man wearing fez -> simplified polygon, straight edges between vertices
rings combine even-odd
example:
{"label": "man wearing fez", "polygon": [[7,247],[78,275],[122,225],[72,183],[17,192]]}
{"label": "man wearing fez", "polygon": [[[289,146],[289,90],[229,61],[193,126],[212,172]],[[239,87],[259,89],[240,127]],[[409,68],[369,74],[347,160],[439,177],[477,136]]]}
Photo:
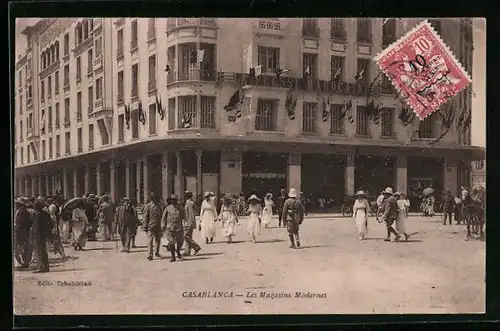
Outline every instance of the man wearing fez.
{"label": "man wearing fez", "polygon": [[184,194],[185,204],[184,208],[185,214],[185,218],[183,228],[184,226],[184,240],[186,244],[185,256],[189,256],[191,253],[191,249],[194,249],[194,255],[198,254],[201,248],[193,239],[193,232],[196,227],[196,206],[193,200],[193,196],[192,192],[186,191]]}
{"label": "man wearing fez", "polygon": [[183,226],[183,220],[185,219],[185,215],[184,208],[178,204],[178,199],[176,195],[171,195],[167,200],[167,206],[164,211],[161,220],[161,229],[165,234],[168,241],[167,248],[170,252],[171,256],[170,262],[175,262],[177,253],[177,258],[182,259],[182,254],[181,256],[180,250],[183,244],[184,239]]}
{"label": "man wearing fez", "polygon": [[128,197],[124,197],[121,202],[123,203],[117,208],[115,216],[115,228],[116,232],[120,235],[122,246],[122,252],[130,252],[133,234],[136,232],[137,224],[136,216],[135,212],[133,208],[130,204],[130,200]]}
{"label": "man wearing fez", "polygon": [[153,260],[153,245],[155,245],[155,257],[161,257],[159,251],[160,251],[162,232],[161,226],[162,214],[162,210],[159,197],[153,193],[151,195],[151,201],[144,206],[143,223],[143,230],[147,233],[148,237],[148,260]]}

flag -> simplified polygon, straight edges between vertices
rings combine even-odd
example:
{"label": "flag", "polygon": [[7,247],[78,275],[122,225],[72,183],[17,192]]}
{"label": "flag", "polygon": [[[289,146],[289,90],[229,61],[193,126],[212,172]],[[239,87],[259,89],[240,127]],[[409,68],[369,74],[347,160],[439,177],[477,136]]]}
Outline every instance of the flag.
{"label": "flag", "polygon": [[335,72],[332,80],[338,79],[336,78],[338,77],[340,78],[341,71],[341,67],[340,67],[338,68],[337,68]]}
{"label": "flag", "polygon": [[239,102],[240,104],[240,90],[238,89],[231,97],[228,103],[224,108],[226,111],[230,111],[236,109],[238,104]]}
{"label": "flag", "polygon": [[465,115],[464,110],[462,110],[460,115],[458,119],[458,127],[461,127],[464,121],[464,117]]}
{"label": "flag", "polygon": [[40,129],[43,129],[45,125],[45,112],[42,111],[42,115],[40,121]]}
{"label": "flag", "polygon": [[345,104],[345,114],[347,115],[349,123],[351,124],[354,123],[354,118],[352,114],[352,99],[348,99],[350,100]]}
{"label": "flag", "polygon": [[190,63],[193,64],[197,63],[198,52],[195,50],[194,50],[190,52]]}
{"label": "flag", "polygon": [[463,123],[463,132],[464,132],[470,127],[471,121],[471,112],[469,112],[466,118]]}
{"label": "flag", "polygon": [[204,60],[205,50],[198,50],[197,53],[197,62],[199,63],[204,62]]}
{"label": "flag", "polygon": [[258,65],[260,66],[257,66],[254,68],[255,72],[255,76],[259,76],[262,75],[262,65]]}
{"label": "flag", "polygon": [[160,101],[157,95],[156,96],[156,104],[157,110],[160,116],[160,119],[163,120],[164,118],[164,111],[162,106],[161,99]]}
{"label": "flag", "polygon": [[276,77],[279,78],[280,78],[281,75],[287,72],[291,71],[291,69],[285,69],[277,68],[275,71]]}
{"label": "flag", "polygon": [[322,108],[323,106],[322,113],[322,118],[323,122],[326,122],[328,119],[329,112],[328,111],[328,105],[326,99],[323,99]]}
{"label": "flag", "polygon": [[364,79],[363,78],[364,69],[362,69],[361,72],[358,73],[355,77],[356,81]]}
{"label": "flag", "polygon": [[185,113],[181,120],[181,124],[183,128],[190,128],[192,125],[192,117],[191,113],[185,114],[187,113]]}
{"label": "flag", "polygon": [[170,72],[170,66],[167,64],[165,68],[165,72]]}
{"label": "flag", "polygon": [[305,69],[305,73],[308,77],[310,74],[310,66],[307,66],[306,71]]}
{"label": "flag", "polygon": [[130,120],[131,116],[130,111],[130,107],[126,105],[125,108],[125,119],[127,127],[128,130],[130,127]]}
{"label": "flag", "polygon": [[285,104],[285,106],[287,110],[288,116],[290,120],[294,120],[295,118],[295,109],[297,101],[297,100],[296,96],[294,99],[293,91],[290,89],[287,93]]}
{"label": "flag", "polygon": [[139,101],[138,108],[139,118],[138,118],[140,122],[144,125],[145,125],[146,120],[144,110],[143,112],[142,105],[142,101]]}

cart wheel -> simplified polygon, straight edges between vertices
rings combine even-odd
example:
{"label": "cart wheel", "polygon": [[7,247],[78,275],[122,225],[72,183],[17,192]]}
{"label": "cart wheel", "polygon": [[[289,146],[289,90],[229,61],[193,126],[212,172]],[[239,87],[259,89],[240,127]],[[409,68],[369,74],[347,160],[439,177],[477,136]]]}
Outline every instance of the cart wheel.
{"label": "cart wheel", "polygon": [[344,204],[341,207],[341,213],[343,217],[352,217],[353,210],[352,212],[352,210],[348,205]]}

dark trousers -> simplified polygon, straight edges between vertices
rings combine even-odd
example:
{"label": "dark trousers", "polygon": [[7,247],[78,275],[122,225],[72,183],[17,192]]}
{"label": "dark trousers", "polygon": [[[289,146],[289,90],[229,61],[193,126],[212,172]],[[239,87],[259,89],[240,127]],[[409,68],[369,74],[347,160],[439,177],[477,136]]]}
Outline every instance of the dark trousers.
{"label": "dark trousers", "polygon": [[279,225],[281,225],[282,221],[282,211],[283,211],[282,209],[278,209],[277,211],[279,220]]}
{"label": "dark trousers", "polygon": [[133,240],[132,234],[130,231],[124,230],[120,235],[120,237],[122,245],[122,249],[129,252],[132,244],[132,238]]}
{"label": "dark trousers", "polygon": [[288,220],[286,223],[287,229],[289,236],[290,241],[293,247],[294,245],[295,247],[295,240],[300,246],[299,226],[300,226],[299,222],[291,220]]}
{"label": "dark trousers", "polygon": [[446,220],[449,219],[449,223],[451,226],[452,222],[452,212],[453,212],[451,208],[445,208],[444,211],[444,219],[443,224],[446,225]]}
{"label": "dark trousers", "polygon": [[29,235],[24,235],[26,236],[17,236],[16,240],[15,257],[17,261],[21,266],[25,267],[29,267],[29,265],[32,259],[33,251],[33,246]]}
{"label": "dark trousers", "polygon": [[168,230],[164,232],[168,241],[167,245],[167,249],[171,252],[172,256],[176,251],[180,256],[180,250],[184,242],[184,235],[183,231],[168,231]]}
{"label": "dark trousers", "polygon": [[160,251],[161,241],[162,232],[159,230],[149,230],[148,233],[148,248],[149,256],[153,256],[153,246],[156,245],[155,248],[155,254],[157,254],[158,255]]}
{"label": "dark trousers", "polygon": [[399,234],[392,226],[395,220],[387,220],[385,221],[386,225],[387,235],[387,239],[390,239],[390,235],[393,234],[397,237],[399,237]]}
{"label": "dark trousers", "polygon": [[460,224],[462,220],[462,209],[461,205],[457,205],[456,207],[455,205],[455,211],[454,209],[455,217],[455,221],[458,223],[456,224]]}
{"label": "dark trousers", "polygon": [[191,251],[191,249],[194,249],[196,251],[197,251],[201,248],[200,247],[193,239],[193,235],[194,227],[188,227],[184,228],[184,240],[186,243],[186,255],[190,255]]}
{"label": "dark trousers", "polygon": [[36,240],[33,245],[33,254],[35,259],[37,270],[49,271],[49,259],[47,250],[46,241],[42,238],[43,239]]}

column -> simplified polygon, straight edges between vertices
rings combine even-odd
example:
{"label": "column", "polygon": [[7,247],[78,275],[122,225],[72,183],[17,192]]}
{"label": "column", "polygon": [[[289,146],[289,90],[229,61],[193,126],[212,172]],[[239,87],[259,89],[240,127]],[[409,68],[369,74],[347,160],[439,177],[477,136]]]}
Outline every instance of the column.
{"label": "column", "polygon": [[197,180],[196,191],[195,196],[199,196],[203,194],[202,189],[203,191],[202,182],[202,156],[203,152],[202,150],[198,150],[196,151],[197,163]]}
{"label": "column", "polygon": [[238,195],[242,190],[242,162],[243,162],[241,153],[239,151],[231,150],[221,151],[221,165],[219,173],[220,192],[227,192],[232,193]]}
{"label": "column", "polygon": [[42,175],[43,177],[42,173],[38,173],[37,178],[37,188],[38,194],[43,195],[42,188]]}
{"label": "column", "polygon": [[125,192],[125,196],[130,198],[131,197],[130,178],[130,160],[127,158],[125,161]]}
{"label": "column", "polygon": [[78,187],[78,168],[75,168],[72,173],[73,191],[73,197],[75,197],[79,196]]}
{"label": "column", "polygon": [[169,174],[168,155],[170,154],[167,152],[163,152],[162,155],[162,195],[165,200],[169,195],[169,187],[168,187],[170,182],[169,179],[170,179]]}
{"label": "column", "polygon": [[109,173],[110,186],[110,191],[111,199],[115,202],[117,202],[119,198],[118,199],[118,195],[116,191],[116,166],[115,161],[116,160],[112,159],[109,162],[109,168],[110,172]]}
{"label": "column", "polygon": [[136,163],[136,183],[135,196],[137,200],[138,205],[139,204],[141,200],[140,193],[140,176],[141,162],[139,159]]}
{"label": "column", "polygon": [[405,156],[398,156],[396,160],[396,191],[397,191],[401,193],[407,194],[407,157]]}
{"label": "column", "polygon": [[51,194],[50,183],[51,178],[50,177],[48,174],[45,174],[45,190],[47,193],[47,195],[50,195]]}
{"label": "column", "polygon": [[32,176],[31,177],[31,196],[34,197],[35,197],[36,191],[36,176],[34,175]]}
{"label": "column", "polygon": [[355,194],[355,186],[354,188],[355,182],[355,177],[354,173],[355,165],[355,159],[354,154],[348,154],[347,156],[347,160],[345,170],[345,194],[349,196],[351,196]]}
{"label": "column", "polygon": [[101,173],[100,169],[101,165],[99,162],[96,165],[96,192],[97,196],[100,196],[102,194],[101,189]]}
{"label": "column", "polygon": [[144,195],[144,201],[148,201],[150,197],[150,179],[149,175],[150,175],[149,167],[148,156],[144,156],[143,159],[143,171],[144,185],[143,189]]}
{"label": "column", "polygon": [[301,190],[301,153],[290,153],[288,159],[288,174],[287,179],[288,183],[288,189],[295,188],[298,194]]}
{"label": "column", "polygon": [[28,192],[28,176],[24,176],[24,180],[23,178],[24,184],[24,188],[23,195],[25,196],[29,196],[30,192]]}
{"label": "column", "polygon": [[84,165],[84,188],[85,194],[89,193],[89,184],[90,180],[89,175],[90,168],[88,164]]}
{"label": "column", "polygon": [[62,181],[63,193],[65,197],[69,197],[70,192],[68,192],[69,188],[68,187],[68,175],[67,170],[65,167],[63,170],[62,178],[63,176]]}
{"label": "column", "polygon": [[[451,193],[456,194],[458,191],[458,185],[457,180],[458,182],[457,169],[457,161],[455,160],[449,159],[445,159],[444,161],[443,172],[444,170],[443,179],[443,191],[448,190],[450,190]],[[435,189],[440,189],[436,187]]]}
{"label": "column", "polygon": [[183,194],[184,190],[184,182],[182,164],[182,158],[181,153],[180,151],[176,151],[176,155],[177,171],[175,185],[175,193],[179,196]]}

